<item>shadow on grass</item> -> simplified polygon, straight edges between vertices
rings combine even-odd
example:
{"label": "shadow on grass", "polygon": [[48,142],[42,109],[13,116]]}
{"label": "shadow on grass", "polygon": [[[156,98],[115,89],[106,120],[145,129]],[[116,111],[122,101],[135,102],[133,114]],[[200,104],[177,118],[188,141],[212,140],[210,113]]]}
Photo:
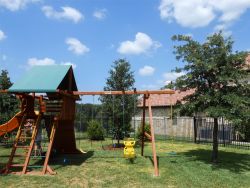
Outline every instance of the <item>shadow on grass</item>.
{"label": "shadow on grass", "polygon": [[212,169],[215,170],[225,169],[235,173],[240,173],[246,171],[250,171],[250,155],[248,154],[242,154],[233,152],[219,151],[219,156],[218,154],[219,160],[220,161],[216,164],[213,164],[211,161],[211,150],[202,149],[198,149],[196,150],[192,150],[185,152],[180,153],[178,154],[183,155],[190,158],[193,161],[199,161],[207,164],[211,164],[212,165]]}
{"label": "shadow on grass", "polygon": [[[89,151],[89,152],[81,154],[68,154],[52,156],[49,161],[49,165],[53,165],[54,166],[53,169],[56,170],[66,166],[79,166],[86,161],[86,160],[94,155],[94,151]],[[39,157],[37,157],[36,161],[35,161],[31,163],[30,164],[27,169],[28,171],[32,169],[37,168],[42,169],[43,167],[44,162],[44,158],[42,159]],[[0,163],[0,170],[5,167],[6,163]],[[15,168],[11,170],[14,171],[19,171],[22,169]],[[34,157],[30,157],[33,158],[34,160]]]}
{"label": "shadow on grass", "polygon": [[61,168],[65,166],[79,166],[85,162],[86,160],[90,158],[94,155],[94,151],[88,151],[87,153],[77,154],[69,154],[59,155],[55,157],[51,158],[49,164],[57,166],[57,167],[54,168],[55,170]]}
{"label": "shadow on grass", "polygon": [[[152,156],[145,156],[145,158],[149,159],[153,166],[154,166],[154,161]],[[159,157],[157,155],[157,165],[159,168]]]}

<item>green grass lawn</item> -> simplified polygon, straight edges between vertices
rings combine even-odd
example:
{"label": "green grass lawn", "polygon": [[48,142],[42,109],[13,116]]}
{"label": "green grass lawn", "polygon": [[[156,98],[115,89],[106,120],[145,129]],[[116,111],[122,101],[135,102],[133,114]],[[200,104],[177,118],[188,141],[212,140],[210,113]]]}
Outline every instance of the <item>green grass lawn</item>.
{"label": "green grass lawn", "polygon": [[[88,152],[86,154],[78,155],[71,155],[59,156],[51,160],[50,163],[57,173],[55,176],[36,176],[26,175],[22,176],[12,175],[0,176],[0,187],[92,187],[164,187],[216,187],[220,188],[225,187],[250,187],[250,151],[230,148],[221,148],[219,153],[220,161],[217,165],[211,165],[210,160],[211,146],[205,145],[198,145],[190,143],[178,142],[173,143],[164,141],[157,141],[157,154],[159,158],[160,177],[153,177],[153,170],[151,148],[151,144],[147,142],[145,150],[145,157],[139,156],[140,148],[136,147],[137,157],[133,164],[123,158],[123,151],[104,151],[101,145],[111,144],[111,140],[107,140],[103,142],[92,142],[85,140],[81,141],[77,140],[78,147]],[[10,152],[10,148],[0,147],[0,166],[4,165]],[[172,151],[176,151],[176,155],[168,154]]]}

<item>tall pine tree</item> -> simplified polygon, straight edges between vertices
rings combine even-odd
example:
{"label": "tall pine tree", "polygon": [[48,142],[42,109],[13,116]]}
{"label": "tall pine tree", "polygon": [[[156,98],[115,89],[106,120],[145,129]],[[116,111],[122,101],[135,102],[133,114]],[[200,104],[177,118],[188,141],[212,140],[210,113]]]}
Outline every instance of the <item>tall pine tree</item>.
{"label": "tall pine tree", "polygon": [[[120,139],[127,135],[130,130],[131,124],[130,126],[131,119],[133,115],[134,104],[136,101],[136,96],[130,95],[105,95],[100,97],[100,99],[103,104],[103,109],[106,115],[107,113],[110,120],[109,121],[112,127],[113,137],[117,139],[119,145]],[[106,85],[104,88],[105,91],[120,91],[133,90],[135,81],[134,77],[134,73],[130,70],[131,68],[130,63],[124,59],[117,59],[113,64],[109,72],[109,76],[106,81]]]}

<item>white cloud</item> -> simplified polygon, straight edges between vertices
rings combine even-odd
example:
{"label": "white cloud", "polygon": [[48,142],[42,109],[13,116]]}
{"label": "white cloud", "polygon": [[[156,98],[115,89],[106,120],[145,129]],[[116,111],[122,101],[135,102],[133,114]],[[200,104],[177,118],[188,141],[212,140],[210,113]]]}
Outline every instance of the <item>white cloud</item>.
{"label": "white cloud", "polygon": [[152,40],[148,35],[144,33],[138,32],[135,37],[135,40],[133,41],[126,41],[122,42],[117,50],[119,53],[124,54],[128,54],[137,55],[145,53],[147,53],[152,50],[154,50],[162,46],[161,45],[159,42],[155,41]]}
{"label": "white cloud", "polygon": [[17,11],[26,7],[26,5],[30,3],[38,2],[41,0],[0,0],[0,7],[3,7],[11,11]]}
{"label": "white cloud", "polygon": [[1,30],[0,31],[0,41],[6,38],[6,37],[5,33]]}
{"label": "white cloud", "polygon": [[107,10],[105,9],[99,9],[101,10],[97,10],[93,12],[93,15],[96,19],[101,20],[105,19],[106,17]]}
{"label": "white cloud", "polygon": [[47,57],[43,59],[31,58],[29,58],[27,63],[28,63],[29,66],[34,66],[41,65],[39,66],[48,65],[55,65],[55,60],[50,58],[47,58]]}
{"label": "white cloud", "polygon": [[211,6],[210,6],[202,0],[188,0],[190,1],[182,0],[162,0],[160,6],[159,5],[160,14],[161,18],[170,22],[174,19],[181,25],[187,27],[200,27],[208,25],[213,19],[214,19],[215,15]]}
{"label": "white cloud", "polygon": [[77,66],[77,65],[71,62],[62,62],[61,65],[71,65],[73,68],[74,70]]}
{"label": "white cloud", "polygon": [[216,19],[217,24],[230,24],[241,16],[250,6],[250,0],[236,0],[238,1],[232,0],[194,0],[161,0],[159,8],[161,18],[170,22],[174,20],[179,24],[185,27],[189,27],[193,28],[202,27],[206,26]]}
{"label": "white cloud", "polygon": [[62,7],[61,6],[62,12],[54,10],[54,8],[50,6],[43,6],[42,9],[46,17],[59,20],[69,20],[75,22],[73,23],[78,23],[80,21],[84,19],[84,17],[82,13],[78,10],[74,8],[68,6]]}
{"label": "white cloud", "polygon": [[[57,65],[56,61],[54,59],[46,57],[42,59],[40,59],[33,57],[34,58],[29,58],[27,62],[27,63],[29,67],[38,66],[46,66]],[[73,63],[69,61],[64,61],[66,62],[61,62],[60,65],[71,65],[74,69],[76,68],[76,64]]]}
{"label": "white cloud", "polygon": [[77,39],[75,38],[67,38],[65,42],[69,45],[68,50],[73,52],[74,53],[78,55],[82,55],[90,51],[91,50]]}
{"label": "white cloud", "polygon": [[164,73],[163,76],[165,85],[171,82],[171,81],[175,81],[178,77],[182,76],[186,73],[182,72],[178,73],[174,72],[166,72],[168,73]]}
{"label": "white cloud", "polygon": [[148,65],[144,66],[143,68],[139,69],[139,74],[142,76],[150,76],[154,74],[155,70],[156,69],[150,66],[146,66]]}

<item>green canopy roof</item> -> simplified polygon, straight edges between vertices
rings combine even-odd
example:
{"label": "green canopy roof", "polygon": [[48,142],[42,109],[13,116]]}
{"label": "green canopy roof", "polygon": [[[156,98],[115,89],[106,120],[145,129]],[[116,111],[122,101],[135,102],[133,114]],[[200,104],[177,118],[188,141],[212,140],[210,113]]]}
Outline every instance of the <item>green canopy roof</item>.
{"label": "green canopy roof", "polygon": [[52,65],[48,66],[34,66],[15,83],[13,85],[8,91],[11,92],[32,92],[41,93],[56,92],[58,89],[72,91],[77,91],[77,88],[74,76],[72,67],[69,65]]}

